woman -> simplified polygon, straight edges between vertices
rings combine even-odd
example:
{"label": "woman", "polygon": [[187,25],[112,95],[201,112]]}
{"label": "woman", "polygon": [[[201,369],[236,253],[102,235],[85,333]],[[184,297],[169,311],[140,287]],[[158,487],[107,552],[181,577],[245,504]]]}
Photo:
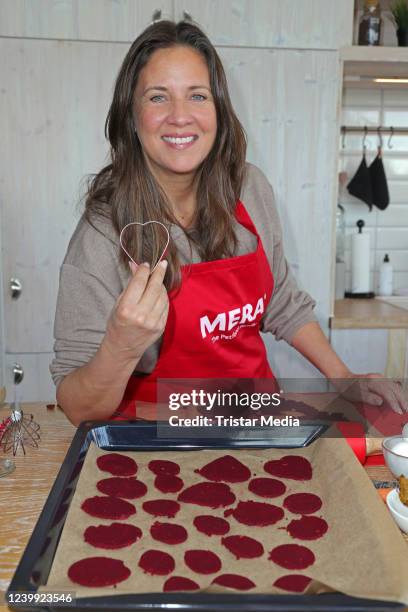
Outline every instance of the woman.
{"label": "woman", "polygon": [[[213,46],[202,32],[193,24],[164,21],[151,25],[133,42],[120,70],[106,124],[107,135],[111,144],[111,163],[95,177],[89,189],[85,213],[71,239],[61,272],[55,327],[55,357],[50,369],[57,387],[57,400],[74,425],[86,419],[104,419],[114,415],[135,416],[139,400],[155,401],[156,378],[209,378],[214,377],[273,378],[259,331],[268,331],[290,343],[327,377],[341,379],[354,376],[333,351],[313,315],[314,301],[305,293],[298,290],[283,255],[281,233],[272,191],[261,171],[245,162],[246,145],[244,132],[232,108],[222,65]],[[136,266],[119,246],[119,234],[128,223],[159,221],[169,228],[170,240],[160,224],[124,229],[125,248]],[[378,395],[370,394],[367,401],[382,402]],[[396,410],[402,410],[398,399],[390,396]],[[165,258],[156,265],[166,247]]]}

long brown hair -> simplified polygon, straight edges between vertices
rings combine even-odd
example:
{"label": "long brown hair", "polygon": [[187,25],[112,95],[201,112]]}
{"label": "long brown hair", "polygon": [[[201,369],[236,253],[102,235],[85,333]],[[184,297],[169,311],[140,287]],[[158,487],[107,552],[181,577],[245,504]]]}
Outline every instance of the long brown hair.
{"label": "long brown hair", "polygon": [[[102,169],[90,182],[86,199],[85,216],[92,225],[93,215],[102,215],[109,218],[118,234],[126,224],[136,221],[158,220],[166,224],[177,223],[172,213],[168,199],[146,164],[140,142],[134,127],[132,112],[133,96],[140,72],[155,50],[179,45],[192,47],[202,55],[208,66],[211,89],[215,105],[217,121],[217,131],[214,144],[209,154],[197,170],[197,208],[195,216],[196,246],[202,260],[209,261],[233,256],[236,246],[236,239],[233,228],[233,214],[236,202],[240,195],[245,166],[246,146],[245,132],[232,107],[223,66],[215,49],[205,34],[195,25],[190,22],[175,22],[164,20],[151,25],[134,41],[123,62],[116,80],[113,98],[105,124],[105,134],[111,144],[111,163]],[[126,248],[136,262],[156,262],[162,252],[167,238],[163,229],[158,224],[149,225],[150,232],[141,241],[141,230],[129,233],[126,238]],[[175,245],[171,241],[165,255],[169,263],[165,286],[171,288],[178,284],[180,279],[180,266]],[[127,255],[120,248],[120,258],[126,266],[128,261]]]}

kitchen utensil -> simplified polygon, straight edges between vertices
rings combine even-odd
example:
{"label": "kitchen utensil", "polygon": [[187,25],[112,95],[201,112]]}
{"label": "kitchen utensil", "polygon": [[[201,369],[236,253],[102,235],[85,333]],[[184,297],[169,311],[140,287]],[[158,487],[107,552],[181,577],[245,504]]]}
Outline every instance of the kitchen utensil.
{"label": "kitchen utensil", "polygon": [[167,240],[164,248],[160,256],[154,266],[152,261],[151,264],[151,273],[153,273],[155,269],[162,259],[166,252],[170,239],[170,235],[168,230],[166,226],[162,223],[158,221],[153,220],[142,223],[140,222],[132,222],[124,226],[120,233],[119,239],[121,247],[129,258],[137,267],[142,262],[135,262],[125,247],[123,243],[123,235],[126,229],[132,226],[137,226],[144,227],[152,224],[156,224],[162,227],[166,232],[167,236]]}
{"label": "kitchen utensil", "polygon": [[394,436],[384,438],[382,445],[384,457],[386,464],[394,476],[398,478],[402,475],[408,478],[408,428],[405,424],[402,435]]}
{"label": "kitchen utensil", "polygon": [[[274,437],[269,438],[261,431],[249,439],[236,436],[225,438],[215,438],[209,437],[193,440],[187,436],[176,439],[158,439],[156,423],[124,422],[83,422],[78,429],[18,568],[7,592],[28,591],[36,592],[40,584],[46,585],[69,506],[67,492],[75,489],[77,480],[92,441],[100,448],[117,451],[146,450],[156,451],[162,459],[169,451],[181,449],[187,453],[201,448],[261,449],[273,446]],[[295,612],[329,611],[344,612],[357,609],[362,612],[386,611],[402,609],[404,604],[351,597],[336,592],[317,595],[286,594],[273,596],[247,593],[230,593],[214,594],[181,592],[177,593],[154,593],[88,597],[87,600],[76,598],[76,610],[131,610],[148,609],[158,611],[169,607],[186,610],[208,610],[246,612],[278,611],[291,609]],[[312,424],[302,446],[312,439],[316,425]]]}
{"label": "kitchen utensil", "polygon": [[388,507],[393,518],[402,531],[408,534],[408,507],[403,504],[399,497],[398,489],[394,489],[390,491],[386,498],[387,507]]}
{"label": "kitchen utensil", "polygon": [[372,203],[381,210],[386,209],[390,202],[387,180],[382,159],[382,137],[379,131],[379,137],[381,140],[380,146],[378,146],[378,153],[374,160],[368,168],[371,182],[372,196]]}
{"label": "kitchen utensil", "polygon": [[368,130],[365,128],[363,143],[363,156],[359,166],[355,174],[347,186],[349,193],[355,197],[365,202],[369,207],[370,211],[372,210],[373,200],[371,177],[366,162],[366,149],[365,142]]}
{"label": "kitchen utensil", "polygon": [[38,443],[40,439],[39,431],[40,427],[34,420],[33,415],[25,416],[21,409],[17,394],[17,383],[14,386],[14,402],[12,405],[12,410],[10,416],[5,419],[1,425],[0,430],[0,445],[5,453],[12,451],[15,457],[20,447],[24,454],[26,454],[25,446],[38,447]]}

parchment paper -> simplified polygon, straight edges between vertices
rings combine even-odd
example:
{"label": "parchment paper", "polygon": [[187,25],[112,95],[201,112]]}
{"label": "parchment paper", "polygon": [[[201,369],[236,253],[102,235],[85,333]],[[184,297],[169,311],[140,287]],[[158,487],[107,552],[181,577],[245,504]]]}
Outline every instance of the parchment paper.
{"label": "parchment paper", "polygon": [[[285,450],[213,450],[173,452],[131,452],[122,454],[132,456],[138,464],[137,477],[149,487],[145,497],[130,501],[136,506],[137,514],[124,521],[142,528],[143,537],[131,546],[116,550],[97,549],[83,541],[84,530],[90,525],[109,524],[114,521],[90,517],[80,507],[85,498],[100,494],[96,488],[96,481],[111,476],[96,467],[96,458],[105,452],[92,445],[89,449],[68,514],[46,589],[68,589],[76,592],[78,597],[114,594],[162,592],[163,585],[168,576],[163,577],[146,575],[137,565],[143,551],[153,548],[170,553],[177,563],[173,574],[188,577],[200,584],[206,592],[238,592],[210,584],[217,574],[206,576],[195,574],[184,563],[183,556],[186,549],[213,550],[223,562],[220,573],[236,573],[251,578],[257,587],[247,593],[288,593],[271,586],[278,577],[293,573],[304,574],[314,579],[305,593],[315,593],[334,590],[351,596],[408,603],[408,550],[401,534],[365,473],[344,439],[321,438],[305,449]],[[221,538],[216,536],[209,537],[198,532],[192,522],[195,515],[206,514],[223,517],[225,508],[215,510],[190,504],[181,504],[181,509],[174,519],[150,516],[141,508],[144,501],[161,498],[176,499],[177,494],[164,494],[154,489],[154,476],[146,466],[152,458],[165,458],[179,463],[181,467],[180,475],[186,486],[204,480],[193,470],[226,453],[242,460],[251,470],[253,476],[268,476],[263,469],[265,461],[289,454],[300,455],[309,459],[313,467],[313,479],[304,483],[282,478],[288,489],[283,496],[269,500],[253,495],[247,488],[248,482],[230,485],[239,500],[251,500],[270,503],[282,506],[285,497],[294,492],[313,492],[323,499],[323,507],[314,515],[323,517],[329,523],[329,530],[321,539],[310,541],[294,539],[283,528],[292,520],[301,517],[286,510],[284,518],[271,527],[248,527],[239,523],[232,517],[227,517],[232,529],[227,535],[245,535],[253,537],[264,544],[265,554],[257,559],[236,559],[221,543]],[[71,564],[84,557],[107,556],[123,560],[132,572],[130,577],[113,588],[84,588],[68,580],[67,571]],[[312,550],[317,558],[315,564],[302,571],[287,570],[268,560],[269,552],[276,546],[285,543],[304,545]],[[180,545],[171,546],[152,540],[148,529],[155,520],[183,525],[189,533],[188,541]]]}

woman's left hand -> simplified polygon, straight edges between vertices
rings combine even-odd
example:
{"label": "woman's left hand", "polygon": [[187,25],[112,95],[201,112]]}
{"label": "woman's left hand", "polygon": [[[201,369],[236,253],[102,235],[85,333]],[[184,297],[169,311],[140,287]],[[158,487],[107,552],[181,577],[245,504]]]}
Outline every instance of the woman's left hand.
{"label": "woman's left hand", "polygon": [[376,406],[388,407],[398,414],[408,413],[408,395],[399,382],[385,377],[379,373],[358,374],[350,372],[346,377],[341,379],[340,385],[336,385],[339,389],[344,397],[353,401],[361,401]]}

